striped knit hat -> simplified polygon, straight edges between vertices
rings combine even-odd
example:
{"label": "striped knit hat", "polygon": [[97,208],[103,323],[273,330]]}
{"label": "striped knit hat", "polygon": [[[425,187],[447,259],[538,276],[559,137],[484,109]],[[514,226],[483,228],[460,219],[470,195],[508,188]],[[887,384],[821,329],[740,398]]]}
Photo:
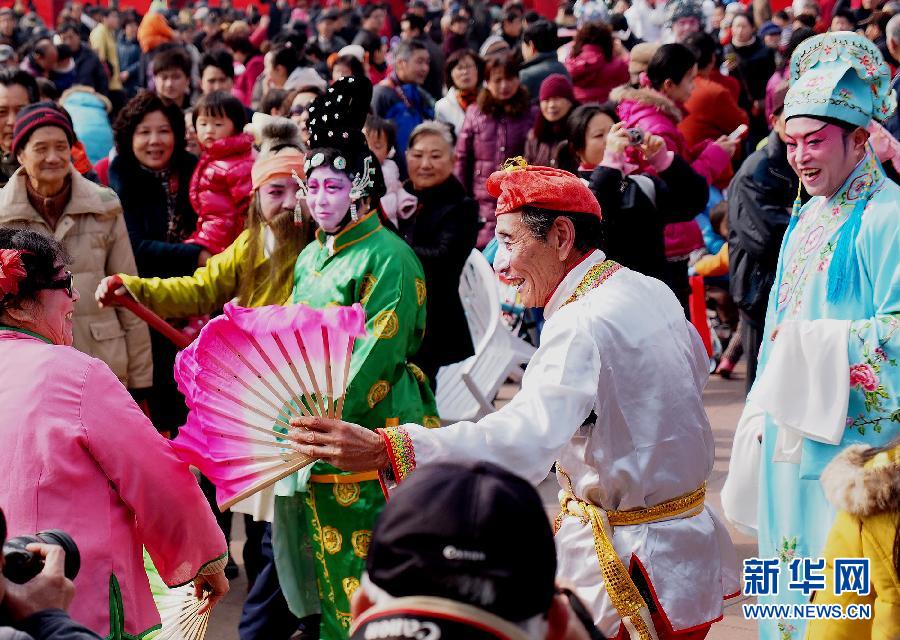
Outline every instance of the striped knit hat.
{"label": "striped knit hat", "polygon": [[76,138],[70,116],[66,111],[54,103],[46,101],[26,106],[18,114],[14,127],[13,136],[12,151],[13,157],[25,146],[32,133],[39,128],[47,126],[54,126],[63,130],[71,146],[75,142]]}

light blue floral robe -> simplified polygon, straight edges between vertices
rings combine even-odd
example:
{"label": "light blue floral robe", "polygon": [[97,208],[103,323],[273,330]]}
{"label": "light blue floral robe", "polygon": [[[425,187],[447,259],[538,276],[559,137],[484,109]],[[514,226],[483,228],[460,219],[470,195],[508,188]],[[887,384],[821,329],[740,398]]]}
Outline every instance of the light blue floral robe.
{"label": "light blue floral robe", "polygon": [[[760,485],[759,522],[759,557],[779,557],[782,563],[779,595],[759,598],[760,603],[807,603],[810,598],[786,588],[790,579],[789,562],[794,557],[818,557],[822,552],[835,512],[825,498],[818,478],[823,468],[840,450],[856,442],[878,447],[900,434],[900,239],[900,188],[885,176],[877,160],[868,154],[833,198],[813,197],[802,209],[798,223],[782,246],[776,282],[770,297],[760,361],[760,377],[764,374],[772,342],[768,338],[779,324],[787,320],[837,319],[851,321],[848,343],[850,390],[846,429],[840,445],[834,446],[803,438],[800,464],[773,462],[777,429],[771,417],[766,416]],[[869,198],[855,242],[858,296],[846,295],[835,304],[826,300],[828,268],[837,242],[837,232],[846,221],[859,197],[866,197],[870,183]],[[779,640],[794,640],[804,637],[804,622],[793,620],[773,620],[760,623],[760,638]]]}

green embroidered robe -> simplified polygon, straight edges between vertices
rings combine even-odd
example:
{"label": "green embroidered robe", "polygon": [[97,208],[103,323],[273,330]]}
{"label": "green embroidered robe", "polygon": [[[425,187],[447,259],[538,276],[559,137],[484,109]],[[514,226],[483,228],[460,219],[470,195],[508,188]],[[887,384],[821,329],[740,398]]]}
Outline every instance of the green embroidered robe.
{"label": "green embroidered robe", "polygon": [[[356,342],[351,363],[350,378],[342,418],[372,429],[410,422],[439,427],[434,398],[420,369],[410,362],[421,343],[425,329],[425,285],[423,268],[412,250],[401,238],[382,226],[374,210],[332,237],[319,230],[316,239],[301,252],[296,263],[293,302],[320,308],[330,305],[350,305],[357,302],[365,307],[367,336]],[[312,480],[306,489],[304,479],[299,473],[278,484],[273,539],[280,582],[292,611],[300,617],[315,611],[316,598],[322,614],[321,639],[330,640],[348,637],[350,623],[349,602],[363,572],[373,523],[385,502],[378,480],[354,482],[317,482],[317,477],[343,473],[321,461],[311,467]],[[313,571],[317,580],[317,596],[311,589]]]}

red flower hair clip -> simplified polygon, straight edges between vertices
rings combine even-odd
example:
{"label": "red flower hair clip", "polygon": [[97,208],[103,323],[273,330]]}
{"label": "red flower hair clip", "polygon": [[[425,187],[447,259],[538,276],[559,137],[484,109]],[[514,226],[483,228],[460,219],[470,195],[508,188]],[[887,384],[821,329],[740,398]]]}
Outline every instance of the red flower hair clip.
{"label": "red flower hair clip", "polygon": [[27,274],[21,258],[23,252],[15,249],[0,249],[0,297],[8,295],[17,295],[19,288],[19,283]]}

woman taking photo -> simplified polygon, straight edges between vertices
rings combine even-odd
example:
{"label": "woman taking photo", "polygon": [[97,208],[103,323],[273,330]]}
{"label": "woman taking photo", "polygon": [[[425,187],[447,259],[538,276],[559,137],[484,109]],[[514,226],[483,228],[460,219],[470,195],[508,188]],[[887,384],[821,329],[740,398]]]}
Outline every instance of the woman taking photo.
{"label": "woman taking photo", "polygon": [[479,233],[477,248],[484,248],[494,236],[496,199],[488,194],[485,184],[490,174],[503,164],[506,159],[522,155],[528,133],[535,121],[537,107],[532,107],[527,93],[519,82],[517,58],[510,53],[489,59],[486,65],[485,76],[485,87],[481,90],[476,104],[470,106],[467,110],[456,148],[457,155],[455,174],[470,195],[478,201],[481,220],[485,222]]}
{"label": "woman taking photo", "polygon": [[[189,275],[211,255],[202,246],[183,242],[195,231],[197,216],[188,198],[191,178],[198,159],[185,150],[185,128],[184,119],[177,107],[165,105],[155,93],[144,91],[127,103],[118,116],[114,126],[117,154],[110,164],[109,173],[110,186],[120,197],[139,276],[144,277],[165,277]],[[187,411],[172,374],[176,349],[169,341],[154,332],[151,336],[153,351],[153,389],[147,398],[151,416],[160,431],[173,431],[185,421]]]}
{"label": "woman taking photo", "polygon": [[[103,277],[119,272],[136,273],[135,262],[119,200],[111,190],[92,183],[77,172],[71,164],[71,146],[75,138],[68,114],[55,104],[43,102],[28,106],[20,111],[13,132],[12,153],[21,165],[0,193],[0,225],[37,231],[60,239],[73,259],[72,269],[77,285],[86,290],[93,290]],[[146,325],[129,312],[123,310],[101,309],[87,297],[76,304],[77,316],[74,321],[74,344],[77,349],[104,361],[123,384],[137,395],[143,394],[152,384],[150,338]]]}
{"label": "woman taking photo", "polygon": [[571,80],[561,74],[551,74],[541,83],[539,97],[539,109],[533,129],[529,133],[526,142],[524,155],[528,163],[533,165],[559,167],[567,170],[570,163],[566,151],[568,146],[567,133],[567,117],[578,104],[574,96]]}
{"label": "woman taking photo", "polygon": [[460,133],[467,108],[476,102],[484,75],[484,62],[476,53],[469,49],[462,49],[453,53],[447,60],[444,70],[444,77],[445,85],[448,89],[446,95],[435,103],[435,120],[449,124],[457,137]]}
{"label": "woman taking photo", "polygon": [[193,581],[198,595],[206,584],[212,589],[207,606],[213,606],[229,589],[223,571],[228,553],[225,542],[192,473],[150,423],[107,365],[72,348],[76,307],[80,297],[67,266],[70,258],[54,238],[32,231],[0,228],[0,362],[0,405],[11,409],[0,413],[0,465],[8,481],[0,482],[0,500],[12,531],[29,532],[58,527],[72,536],[80,550],[81,564],[70,609],[71,617],[106,638],[140,638],[160,625],[160,618],[149,589],[141,547],[147,550],[165,583],[172,587]]}
{"label": "woman taking photo", "polygon": [[411,218],[400,221],[400,232],[418,256],[425,271],[427,331],[415,359],[435,390],[437,370],[442,366],[461,361],[475,353],[458,290],[463,267],[476,243],[478,231],[478,204],[468,196],[453,172],[455,157],[452,134],[445,124],[427,120],[412,131],[406,153],[410,192],[418,198],[419,205]]}
{"label": "woman taking photo", "polygon": [[[683,115],[682,107],[691,95],[697,71],[696,57],[685,45],[674,43],[661,46],[651,60],[640,88],[620,87],[612,92],[611,99],[620,101],[616,110],[625,128],[639,128],[646,134],[652,134],[660,137],[668,150],[687,161],[693,169],[705,179],[708,185],[726,183],[731,176],[731,159],[740,143],[724,135],[715,140],[705,140],[693,146],[689,145],[677,127]],[[704,246],[703,238],[699,227],[694,220],[667,225],[665,234],[668,275],[665,279],[686,309],[690,290],[687,271],[688,259],[691,252]]]}

